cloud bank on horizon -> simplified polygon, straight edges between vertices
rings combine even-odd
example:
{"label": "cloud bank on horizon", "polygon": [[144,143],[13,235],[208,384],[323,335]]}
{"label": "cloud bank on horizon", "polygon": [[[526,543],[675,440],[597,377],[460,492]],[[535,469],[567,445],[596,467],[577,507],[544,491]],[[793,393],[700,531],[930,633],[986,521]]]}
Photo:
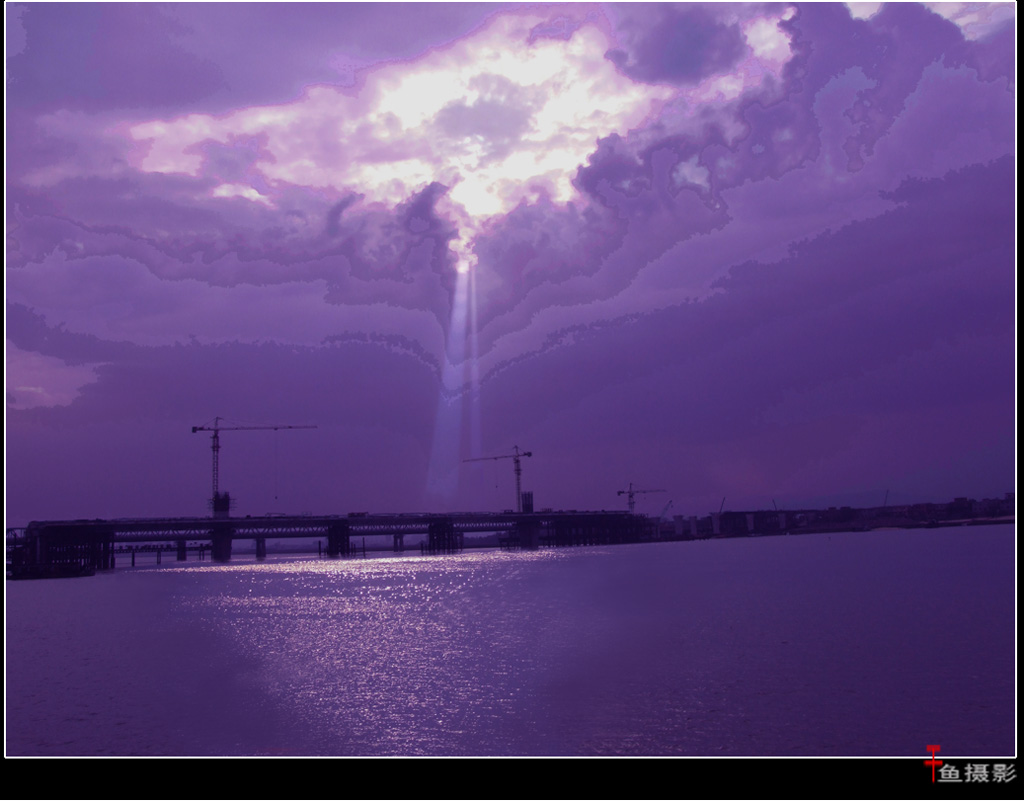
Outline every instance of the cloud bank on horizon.
{"label": "cloud bank on horizon", "polygon": [[848,503],[1001,495],[1015,484],[1015,7],[1011,4],[91,4],[7,3],[6,429],[8,526],[43,518],[203,513],[209,486],[209,449],[187,429],[221,416],[241,423],[318,424],[317,434],[236,435],[224,443],[224,481],[244,512],[512,508],[511,467],[463,460],[533,449],[523,478],[545,508],[616,508],[628,482],[667,489],[675,513],[704,514],[727,496],[731,508]]}

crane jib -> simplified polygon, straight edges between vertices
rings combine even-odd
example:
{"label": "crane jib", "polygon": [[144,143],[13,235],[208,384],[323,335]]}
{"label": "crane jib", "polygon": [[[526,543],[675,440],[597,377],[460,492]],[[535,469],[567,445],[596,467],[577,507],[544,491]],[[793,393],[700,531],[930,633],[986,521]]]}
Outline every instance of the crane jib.
{"label": "crane jib", "polygon": [[522,470],[520,462],[521,457],[531,457],[533,452],[521,451],[518,446],[514,446],[512,454],[508,454],[490,457],[478,457],[464,460],[464,462],[473,462],[477,461],[505,459],[509,458],[513,459],[516,485],[516,510],[521,513],[522,509],[521,474]]}
{"label": "crane jib", "polygon": [[192,434],[201,431],[211,431],[212,467],[212,496],[215,507],[218,501],[219,489],[219,452],[220,448],[219,435],[220,431],[243,431],[297,429],[316,429],[317,425],[273,425],[251,426],[220,426],[221,417],[215,417],[213,426],[191,426]]}

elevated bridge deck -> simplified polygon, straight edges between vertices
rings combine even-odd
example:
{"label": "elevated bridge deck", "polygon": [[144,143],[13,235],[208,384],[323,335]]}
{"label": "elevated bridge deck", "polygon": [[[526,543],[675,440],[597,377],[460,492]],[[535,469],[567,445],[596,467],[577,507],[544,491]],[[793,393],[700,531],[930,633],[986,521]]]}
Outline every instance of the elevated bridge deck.
{"label": "elevated bridge deck", "polygon": [[648,518],[623,512],[548,511],[536,513],[356,513],[345,515],[274,515],[235,517],[140,518],[45,521],[34,521],[23,529],[7,529],[7,576],[11,578],[81,575],[114,568],[115,552],[126,544],[162,544],[177,551],[179,561],[185,559],[189,543],[208,543],[214,561],[230,562],[233,540],[255,540],[257,558],[265,557],[267,539],[326,538],[328,557],[340,557],[352,554],[352,537],[391,537],[395,551],[403,551],[405,535],[426,535],[425,550],[432,553],[460,552],[465,534],[497,533],[503,542],[524,548],[639,541],[652,535],[652,524]]}

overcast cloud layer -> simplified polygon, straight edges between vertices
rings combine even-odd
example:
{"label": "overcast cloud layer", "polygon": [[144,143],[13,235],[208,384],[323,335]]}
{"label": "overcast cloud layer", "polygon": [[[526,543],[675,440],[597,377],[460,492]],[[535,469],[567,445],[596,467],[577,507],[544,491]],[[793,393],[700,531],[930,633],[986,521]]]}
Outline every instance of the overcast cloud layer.
{"label": "overcast cloud layer", "polygon": [[7,4],[6,524],[38,519],[206,514],[210,489],[210,437],[189,432],[196,425],[317,425],[317,430],[225,432],[220,485],[238,499],[237,513],[508,509],[515,505],[512,460],[463,461],[525,449],[524,482],[541,508],[622,509],[627,485],[666,491],[637,497],[639,512],[700,515],[719,509],[857,505],[999,496],[1015,488],[1015,10],[1013,4],[301,4]]}

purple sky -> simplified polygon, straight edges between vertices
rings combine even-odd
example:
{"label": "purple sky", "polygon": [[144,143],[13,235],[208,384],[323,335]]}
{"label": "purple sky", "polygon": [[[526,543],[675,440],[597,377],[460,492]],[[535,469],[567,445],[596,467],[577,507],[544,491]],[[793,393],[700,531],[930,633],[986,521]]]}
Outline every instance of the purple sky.
{"label": "purple sky", "polygon": [[283,4],[7,4],[6,525],[43,519],[207,514],[210,491],[210,438],[195,425],[317,425],[317,430],[224,432],[220,486],[237,498],[236,513],[501,510],[515,505],[512,460],[464,461],[524,449],[523,482],[541,508],[624,509],[627,485],[666,492],[638,496],[638,512],[703,515],[718,509],[880,504],[1000,496],[1015,488],[1015,10],[1012,4]]}

